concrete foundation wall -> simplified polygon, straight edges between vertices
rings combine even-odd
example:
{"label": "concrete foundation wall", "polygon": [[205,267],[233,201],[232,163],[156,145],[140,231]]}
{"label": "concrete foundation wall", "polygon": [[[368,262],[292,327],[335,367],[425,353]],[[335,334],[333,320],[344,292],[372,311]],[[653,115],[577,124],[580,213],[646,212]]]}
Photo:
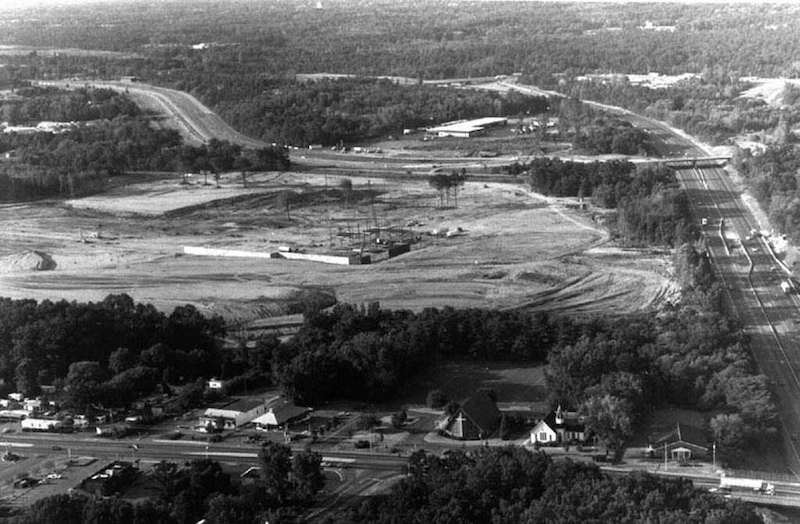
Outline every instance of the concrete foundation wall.
{"label": "concrete foundation wall", "polygon": [[280,256],[287,259],[296,260],[303,260],[319,262],[331,264],[344,265],[351,265],[350,257],[346,256],[327,255],[306,253],[286,252],[281,252]]}
{"label": "concrete foundation wall", "polygon": [[184,254],[207,256],[233,257],[252,258],[271,258],[271,253],[246,251],[240,250],[219,249],[194,246],[184,246],[183,249]]}

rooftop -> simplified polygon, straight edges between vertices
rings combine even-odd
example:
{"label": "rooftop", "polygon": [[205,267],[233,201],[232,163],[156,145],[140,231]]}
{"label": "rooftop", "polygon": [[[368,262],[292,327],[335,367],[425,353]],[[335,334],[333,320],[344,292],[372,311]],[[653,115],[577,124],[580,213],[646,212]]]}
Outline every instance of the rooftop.
{"label": "rooftop", "polygon": [[238,398],[224,404],[213,406],[211,409],[230,411],[246,412],[264,404],[263,399],[258,399]]}
{"label": "rooftop", "polygon": [[428,132],[461,132],[465,133],[479,131],[488,126],[507,122],[507,118],[499,117],[485,117],[480,119],[465,120],[445,123],[435,127],[428,128]]}

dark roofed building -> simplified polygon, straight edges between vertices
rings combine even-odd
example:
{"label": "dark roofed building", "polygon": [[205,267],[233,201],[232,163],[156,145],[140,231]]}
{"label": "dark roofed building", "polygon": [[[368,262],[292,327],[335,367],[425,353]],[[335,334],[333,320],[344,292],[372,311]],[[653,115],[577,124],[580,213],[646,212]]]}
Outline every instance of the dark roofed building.
{"label": "dark roofed building", "polygon": [[279,399],[270,403],[267,407],[267,412],[252,421],[256,426],[257,429],[265,430],[278,428],[290,423],[300,420],[306,417],[311,410],[310,408],[306,407],[297,406],[292,402],[285,400]]}
{"label": "dark roofed building", "polygon": [[499,427],[502,415],[496,404],[486,391],[480,391],[464,401],[457,411],[446,420],[442,427],[442,431],[447,435],[454,438],[466,440],[488,439]]}
{"label": "dark roofed building", "polygon": [[708,457],[708,447],[709,441],[704,431],[698,427],[678,422],[677,421],[675,429],[659,437],[649,446],[653,454],[658,453],[663,453],[665,448],[671,459],[683,462],[693,459],[704,458]]}

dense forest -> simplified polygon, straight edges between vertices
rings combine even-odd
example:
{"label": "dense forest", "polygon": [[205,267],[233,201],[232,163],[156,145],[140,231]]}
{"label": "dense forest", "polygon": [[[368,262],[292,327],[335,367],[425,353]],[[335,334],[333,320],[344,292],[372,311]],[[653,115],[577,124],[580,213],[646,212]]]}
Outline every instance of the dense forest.
{"label": "dense forest", "polygon": [[772,105],[762,100],[740,96],[742,92],[753,85],[739,79],[726,76],[719,78],[709,76],[684,80],[668,87],[654,89],[644,86],[630,84],[624,77],[574,80],[561,86],[561,90],[572,97],[603,102],[627,108],[637,113],[667,122],[713,144],[724,144],[738,134],[759,133],[765,143],[784,144],[793,137],[786,131],[800,122],[800,105],[798,101],[798,88],[787,83],[776,104]]}
{"label": "dense forest", "polygon": [[[20,16],[15,23],[3,23],[0,43],[39,46],[39,51],[4,55],[0,86],[13,87],[30,78],[101,77],[137,76],[146,81],[191,91],[239,128],[255,136],[299,144],[336,142],[354,137],[396,132],[404,125],[436,115],[438,121],[469,114],[474,104],[452,103],[453,93],[438,97],[420,87],[403,94],[399,87],[381,86],[373,97],[363,80],[346,80],[349,101],[332,80],[317,86],[296,84],[295,73],[331,73],[399,76],[405,85],[438,78],[468,78],[519,73],[526,82],[563,91],[572,97],[612,102],[665,120],[717,143],[739,131],[764,130],[776,124],[779,114],[761,102],[737,99],[749,75],[798,77],[800,66],[786,50],[800,47],[800,29],[795,5],[771,4],[766,8],[743,5],[584,5],[579,9],[561,3],[463,2],[456,8],[441,2],[404,3],[331,0],[318,10],[305,3],[202,2],[188,6],[175,2],[145,3],[123,9],[112,6],[100,12],[72,5],[68,13],[55,8],[38,10],[35,17]],[[618,79],[598,82],[579,80],[583,75],[601,73],[652,73],[672,74],[695,73],[698,78],[670,88],[653,90]],[[431,96],[445,101],[419,112],[416,100]],[[96,53],[56,52],[60,47],[115,51]],[[356,119],[347,106],[364,103],[363,115]],[[587,134],[590,142],[603,143],[603,133]],[[322,103],[333,104],[328,112],[311,111]],[[800,114],[793,110],[788,123],[797,122]],[[388,113],[380,109],[395,105]]]}
{"label": "dense forest", "polygon": [[745,524],[762,522],[750,505],[736,500],[728,500],[694,488],[691,481],[683,478],[662,478],[643,473],[614,477],[600,471],[596,465],[576,463],[569,460],[553,461],[542,453],[535,453],[516,447],[502,448],[481,448],[470,451],[452,450],[439,457],[420,451],[411,456],[408,475],[394,486],[388,494],[372,497],[345,517],[329,519],[329,523],[378,523],[424,522],[431,524],[535,523],[614,522],[723,522]]}
{"label": "dense forest", "polygon": [[532,189],[543,194],[564,197],[591,197],[594,205],[618,210],[614,231],[624,243],[631,245],[667,245],[671,247],[695,240],[698,234],[696,226],[690,218],[689,203],[685,192],[680,189],[674,173],[670,168],[636,168],[632,163],[625,161],[598,162],[588,163],[563,161],[559,159],[537,158],[525,164],[514,164],[506,170],[511,174],[527,174]]}
{"label": "dense forest", "polygon": [[33,86],[18,88],[12,97],[0,102],[0,119],[12,125],[35,124],[41,121],[71,122],[76,121],[86,122],[94,120],[111,119],[121,116],[132,117],[142,116],[142,112],[129,97],[109,89],[90,89],[82,88],[71,91],[65,91],[57,88]]}
{"label": "dense forest", "polygon": [[780,147],[770,147],[761,155],[753,156],[746,152],[742,152],[734,158],[734,165],[745,178],[750,189],[768,215],[771,223],[782,233],[787,235],[794,243],[800,242],[800,187],[797,176],[800,165],[800,151],[794,145],[785,145]]}
{"label": "dense forest", "polygon": [[85,303],[0,299],[0,376],[4,381],[3,389],[7,392],[12,388],[28,396],[40,394],[40,385],[55,385],[63,394],[66,405],[82,411],[92,405],[123,406],[143,395],[150,393],[160,384],[182,384],[203,376],[207,377],[220,373],[221,359],[218,338],[226,331],[220,317],[206,318],[192,306],[177,307],[169,316],[159,312],[151,305],[135,304],[127,295],[110,295],[100,303]]}
{"label": "dense forest", "polygon": [[95,497],[84,495],[79,492],[46,497],[21,510],[19,514],[3,521],[12,524],[194,524],[201,521],[210,524],[250,524],[265,522],[282,523],[297,522],[299,517],[313,502],[324,481],[320,466],[321,456],[311,451],[292,452],[288,446],[269,443],[260,449],[261,476],[246,483],[224,471],[218,462],[207,459],[199,459],[181,465],[169,462],[158,463],[147,473],[149,484],[157,487],[159,494],[133,503],[118,497]]}
{"label": "dense forest", "polygon": [[448,89],[422,85],[399,85],[387,79],[342,78],[299,81],[260,77],[250,79],[236,76],[225,79],[229,89],[220,90],[218,78],[201,77],[183,80],[179,86],[193,92],[212,105],[226,121],[243,132],[266,141],[304,146],[311,144],[333,145],[388,135],[400,136],[406,128],[413,129],[452,120],[481,117],[541,113],[549,107],[545,97],[532,97],[514,93],[503,96],[495,92]]}
{"label": "dense forest", "polygon": [[[520,72],[534,74],[554,84],[553,73],[628,72],[693,73],[792,76],[799,72],[793,56],[783,50],[800,47],[797,8],[793,4],[745,5],[692,4],[610,5],[600,3],[576,9],[574,5],[557,3],[461,2],[456,9],[448,3],[328,0],[320,10],[307,2],[257,3],[234,1],[222,3],[205,0],[187,5],[177,1],[115,6],[99,11],[92,7],[70,6],[68,11],[55,7],[36,9],[36,16],[24,17],[25,9],[11,9],[19,20],[4,25],[1,43],[40,46],[46,49],[71,47],[117,51],[124,54],[90,57],[91,70],[105,72],[114,59],[132,73],[154,76],[167,70],[236,71],[281,74],[285,72],[327,72],[396,75],[431,78],[481,76]],[[80,57],[66,55],[60,68],[63,76],[71,75],[70,63]],[[654,26],[674,26],[674,30],[647,30],[647,21]]]}

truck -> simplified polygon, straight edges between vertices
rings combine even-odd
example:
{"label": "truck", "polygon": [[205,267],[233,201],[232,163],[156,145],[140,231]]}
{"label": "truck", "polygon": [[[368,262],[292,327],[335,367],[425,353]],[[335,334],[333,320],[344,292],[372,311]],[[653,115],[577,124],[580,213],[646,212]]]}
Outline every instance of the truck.
{"label": "truck", "polygon": [[790,294],[793,288],[792,284],[787,280],[783,280],[780,285],[782,290],[785,294]]}
{"label": "truck", "polygon": [[773,484],[761,479],[744,478],[736,477],[729,477],[723,476],[720,480],[720,490],[751,490],[758,493],[770,495],[775,495],[775,488]]}

